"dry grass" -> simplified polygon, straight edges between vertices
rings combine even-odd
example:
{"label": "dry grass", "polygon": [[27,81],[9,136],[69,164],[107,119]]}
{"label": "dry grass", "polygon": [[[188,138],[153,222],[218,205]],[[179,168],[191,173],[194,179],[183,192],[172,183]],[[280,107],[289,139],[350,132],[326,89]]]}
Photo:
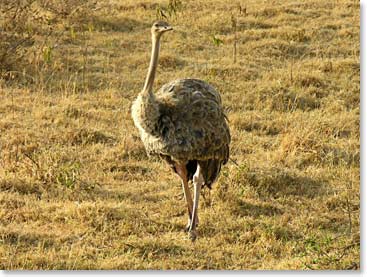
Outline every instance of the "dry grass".
{"label": "dry grass", "polygon": [[[167,2],[119,1],[102,1],[81,20],[68,21],[58,20],[51,36],[39,32],[27,53],[28,63],[1,80],[0,128],[0,269],[360,269],[359,136],[359,3],[351,0],[331,1],[245,1],[239,5],[231,1],[183,1],[176,14],[172,13],[169,19],[176,30],[164,38],[156,88],[174,78],[197,77],[212,83],[221,93],[228,113],[233,140],[231,146],[232,159],[239,165],[229,162],[209,197],[201,201],[199,238],[194,244],[187,240],[183,229],[186,222],[186,211],[179,181],[161,161],[148,158],[130,117],[130,106],[143,84],[150,53],[149,27],[157,15],[157,7],[167,13]],[[231,12],[237,17],[237,62],[233,63],[233,46],[235,37],[231,25]],[[214,44],[213,38],[219,39],[224,43]]]}

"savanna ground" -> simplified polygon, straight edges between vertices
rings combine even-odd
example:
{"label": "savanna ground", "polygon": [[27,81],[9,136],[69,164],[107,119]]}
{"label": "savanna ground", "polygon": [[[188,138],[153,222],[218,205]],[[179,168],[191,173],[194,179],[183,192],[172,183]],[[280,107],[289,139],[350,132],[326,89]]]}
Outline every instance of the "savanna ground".
{"label": "savanna ground", "polygon": [[[91,2],[75,0],[28,1],[2,1],[0,22],[3,39],[0,44],[1,78],[0,133],[0,269],[13,269],[360,269],[359,139],[359,55],[359,2],[347,0],[333,1],[218,1],[106,1]],[[194,77],[208,81],[220,91],[230,122],[232,136],[231,158],[210,194],[206,191],[200,203],[199,237],[195,243],[190,242],[183,230],[186,223],[186,208],[178,178],[159,159],[148,159],[130,116],[131,103],[142,87],[148,65],[151,45],[149,28],[155,19],[166,17],[176,30],[164,35],[155,88],[175,78]]]}

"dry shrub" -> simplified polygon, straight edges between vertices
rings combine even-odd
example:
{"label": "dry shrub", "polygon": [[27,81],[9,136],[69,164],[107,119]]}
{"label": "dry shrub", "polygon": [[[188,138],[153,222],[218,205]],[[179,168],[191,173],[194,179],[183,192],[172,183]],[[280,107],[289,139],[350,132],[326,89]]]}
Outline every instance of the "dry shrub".
{"label": "dry shrub", "polygon": [[66,19],[70,22],[74,22],[78,21],[85,20],[92,10],[96,7],[96,2],[94,1],[66,0],[62,1],[58,0],[50,0],[52,1],[44,0],[39,0],[39,5],[44,9],[52,13],[59,20]]}
{"label": "dry shrub", "polygon": [[0,2],[0,25],[1,35],[2,37],[0,43],[0,77],[10,77],[12,72],[14,74],[20,66],[24,65],[26,61],[26,55],[31,45],[33,45],[35,39],[34,34],[30,28],[29,24],[30,20],[36,20],[36,15],[32,6],[34,0],[29,0],[23,1],[19,0],[15,1],[6,0]]}
{"label": "dry shrub", "polygon": [[[60,33],[57,29],[60,22],[70,26],[76,23],[80,23],[87,20],[90,13],[95,4],[91,1],[66,0],[68,1],[54,0],[49,1],[41,0],[5,0],[0,2],[0,28],[1,32],[0,51],[0,78],[13,79],[26,74],[32,77],[31,69],[31,65],[38,66],[50,62],[52,52],[52,48],[46,44],[50,36],[57,32]],[[38,46],[33,49],[34,45]]]}

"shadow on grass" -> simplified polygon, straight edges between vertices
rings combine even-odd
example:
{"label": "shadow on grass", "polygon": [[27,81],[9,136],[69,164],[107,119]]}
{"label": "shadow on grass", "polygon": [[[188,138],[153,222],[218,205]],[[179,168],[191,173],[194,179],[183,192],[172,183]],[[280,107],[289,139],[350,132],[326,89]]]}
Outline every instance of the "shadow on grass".
{"label": "shadow on grass", "polygon": [[111,31],[126,32],[130,32],[144,29],[148,29],[150,28],[150,24],[141,22],[141,21],[136,20],[128,18],[124,18],[104,17],[105,18],[99,17],[94,17],[93,20],[96,29],[102,31]]}
{"label": "shadow on grass", "polygon": [[242,200],[238,200],[235,206],[235,209],[231,210],[233,214],[239,216],[252,216],[256,217],[261,216],[273,216],[281,214],[283,214],[283,211],[271,205],[265,204],[261,205],[249,203]]}
{"label": "shadow on grass", "polygon": [[36,247],[42,243],[42,247],[46,248],[51,247],[55,244],[55,237],[52,236],[47,234],[29,233],[23,233],[19,231],[13,231],[1,230],[0,235],[4,244],[11,245],[19,245]]}
{"label": "shadow on grass", "polygon": [[99,189],[99,190],[95,195],[97,198],[105,200],[121,200],[119,201],[125,200],[129,200],[134,203],[145,203],[150,202],[157,203],[162,201],[162,196],[149,193],[139,193],[135,191],[129,192],[117,190],[113,190]]}
{"label": "shadow on grass", "polygon": [[269,169],[257,169],[245,172],[245,170],[241,170],[237,175],[240,186],[249,186],[255,190],[260,196],[268,197],[269,196],[276,198],[286,196],[291,196],[291,195],[311,198],[311,199],[325,192],[325,188],[326,182],[306,176],[301,176],[291,171],[278,168],[271,168]]}

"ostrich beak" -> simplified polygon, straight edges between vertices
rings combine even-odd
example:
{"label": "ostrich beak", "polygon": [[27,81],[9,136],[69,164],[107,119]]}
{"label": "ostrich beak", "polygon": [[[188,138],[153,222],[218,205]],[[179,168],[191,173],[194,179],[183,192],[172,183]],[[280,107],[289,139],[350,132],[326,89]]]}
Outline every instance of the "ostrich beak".
{"label": "ostrich beak", "polygon": [[164,26],[164,31],[170,31],[174,29],[170,26],[166,26],[165,28]]}

